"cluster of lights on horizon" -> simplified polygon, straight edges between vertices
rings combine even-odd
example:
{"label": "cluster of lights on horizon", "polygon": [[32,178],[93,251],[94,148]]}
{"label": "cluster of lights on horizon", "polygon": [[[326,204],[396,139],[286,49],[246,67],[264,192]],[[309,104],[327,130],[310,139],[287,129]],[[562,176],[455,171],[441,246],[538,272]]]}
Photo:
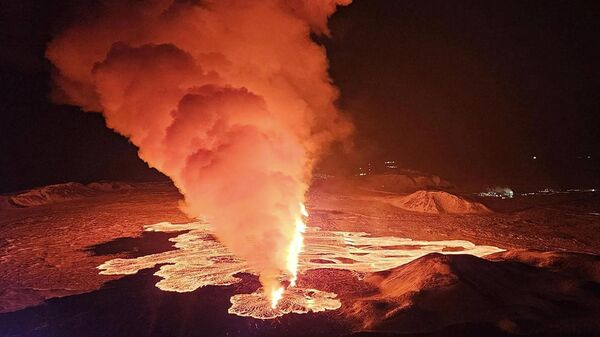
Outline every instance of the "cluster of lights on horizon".
{"label": "cluster of lights on horizon", "polygon": [[545,196],[558,194],[581,193],[593,193],[597,191],[597,188],[581,189],[577,189],[575,188],[563,190],[556,190],[551,188],[547,188],[533,192],[524,192],[517,195],[512,189],[508,188],[495,187],[494,189],[488,188],[487,192],[474,193],[481,197],[494,197],[504,199],[510,199],[516,196]]}

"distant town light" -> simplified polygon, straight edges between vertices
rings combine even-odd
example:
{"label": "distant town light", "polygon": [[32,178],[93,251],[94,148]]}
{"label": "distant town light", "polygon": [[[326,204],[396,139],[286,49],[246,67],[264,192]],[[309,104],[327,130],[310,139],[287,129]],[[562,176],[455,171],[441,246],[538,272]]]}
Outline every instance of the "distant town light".
{"label": "distant town light", "polygon": [[512,189],[507,187],[496,187],[492,188],[488,188],[486,192],[483,192],[476,194],[482,197],[495,197],[503,199],[509,198],[513,198],[514,197],[514,193]]}
{"label": "distant town light", "polygon": [[396,169],[399,167],[396,164],[395,160],[386,160],[388,161],[384,161],[384,164],[385,168],[390,169]]}
{"label": "distant town light", "polygon": [[535,160],[537,159],[537,156],[533,156],[532,159]]}

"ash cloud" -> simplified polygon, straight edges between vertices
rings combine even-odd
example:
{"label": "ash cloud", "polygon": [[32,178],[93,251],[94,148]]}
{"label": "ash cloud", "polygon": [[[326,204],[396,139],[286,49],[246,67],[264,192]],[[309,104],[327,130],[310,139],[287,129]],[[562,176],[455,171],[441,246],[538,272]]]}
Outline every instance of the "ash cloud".
{"label": "ash cloud", "polygon": [[245,259],[259,272],[265,287],[275,287],[278,274],[285,270],[287,253],[314,164],[333,141],[346,140],[353,128],[334,105],[338,93],[327,73],[328,63],[324,49],[311,40],[310,33],[328,34],[327,19],[339,5],[349,4],[348,0],[245,1],[241,0],[207,1],[195,3],[159,0],[155,1],[106,1],[89,17],[83,18],[57,35],[47,48],[47,57],[55,67],[53,99],[57,102],[80,106],[83,110],[100,112],[105,116],[107,126],[130,139],[139,149],[140,158],[172,179],[184,196],[181,208],[191,217],[205,216],[215,224],[217,237],[236,254]]}

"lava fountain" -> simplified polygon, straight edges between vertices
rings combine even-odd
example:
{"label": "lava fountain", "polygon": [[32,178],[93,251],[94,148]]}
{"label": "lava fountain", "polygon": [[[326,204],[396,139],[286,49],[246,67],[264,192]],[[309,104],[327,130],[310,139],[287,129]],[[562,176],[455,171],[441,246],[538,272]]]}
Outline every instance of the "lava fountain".
{"label": "lava fountain", "polygon": [[290,288],[296,285],[299,254],[303,246],[304,217],[306,213],[303,202],[315,163],[332,142],[348,139],[352,126],[335,107],[338,92],[327,73],[328,62],[324,48],[310,38],[311,33],[328,35],[327,20],[339,5],[348,4],[348,0],[180,1],[170,0],[140,1],[107,1],[88,17],[75,19],[76,23],[57,34],[49,45],[46,54],[55,67],[53,99],[57,102],[80,106],[83,110],[101,112],[109,127],[127,138],[139,148],[138,155],[150,166],[170,177],[184,197],[180,207],[192,218],[205,217],[214,225],[216,237],[234,254],[243,259],[258,273],[265,292],[274,307],[285,293],[283,278],[288,278]]}
{"label": "lava fountain", "polygon": [[[300,213],[295,221],[295,228],[293,238],[288,249],[286,268],[289,275],[289,287],[295,287],[296,285],[298,271],[299,255],[302,251],[304,239],[302,234],[306,231],[306,226],[302,217],[308,217],[308,213],[303,203],[300,203]],[[277,288],[272,290],[270,295],[272,308],[275,309],[285,290],[283,286]]]}
{"label": "lava fountain", "polygon": [[[295,286],[296,284],[298,270],[298,265],[299,255],[303,247],[303,234],[306,230],[306,226],[303,219],[299,216],[295,221],[295,230],[293,239],[290,246],[289,251],[287,263],[287,268],[291,275],[290,282],[290,286]],[[308,217],[309,215],[304,204],[300,202],[300,215],[304,217]]]}

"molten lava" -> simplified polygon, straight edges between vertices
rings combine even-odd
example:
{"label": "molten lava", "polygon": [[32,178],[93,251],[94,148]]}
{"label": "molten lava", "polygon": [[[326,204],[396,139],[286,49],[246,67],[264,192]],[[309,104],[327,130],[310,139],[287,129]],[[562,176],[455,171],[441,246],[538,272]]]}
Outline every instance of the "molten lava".
{"label": "molten lava", "polygon": [[[119,258],[108,261],[98,267],[102,274],[112,275],[123,274],[133,274],[142,269],[161,266],[155,274],[162,279],[155,285],[160,289],[166,291],[189,292],[205,286],[227,286],[240,282],[239,273],[260,274],[248,262],[238,258],[228,249],[215,239],[213,226],[203,220],[186,224],[160,223],[146,227],[145,231],[171,232],[190,231],[171,239],[177,249],[161,253],[127,259]],[[466,254],[481,256],[503,251],[499,248],[491,246],[480,246],[464,240],[430,241],[422,241],[393,237],[374,237],[362,232],[324,231],[314,227],[306,227],[304,234],[306,243],[294,266],[297,274],[312,270],[324,269],[347,270],[361,273],[382,271],[398,267],[430,253],[435,252],[446,254]],[[342,304],[335,293],[290,286],[286,288],[280,284],[275,289],[264,287],[252,293],[234,295],[231,299],[232,305],[227,312],[235,315],[266,319],[274,318],[290,313],[304,313],[338,309]],[[303,241],[298,241],[301,248]]]}
{"label": "molten lava", "polygon": [[291,243],[289,250],[287,264],[287,268],[291,275],[290,282],[290,286],[295,286],[297,278],[298,267],[298,263],[299,255],[303,247],[303,241],[304,243],[303,234],[305,232],[306,226],[303,217],[308,217],[308,213],[303,203],[300,203],[300,215],[296,218],[295,223],[295,229],[294,236]]}
{"label": "molten lava", "polygon": [[[298,270],[298,266],[299,256],[302,250],[304,241],[303,234],[306,230],[306,226],[303,217],[308,217],[309,215],[304,204],[305,203],[300,203],[300,213],[295,221],[295,229],[293,238],[288,249],[287,260],[287,270],[290,274],[289,281],[289,287],[295,287],[296,285]],[[272,290],[270,296],[272,304],[272,308],[276,308],[277,304],[282,297],[285,290],[283,286]]]}
{"label": "molten lava", "polygon": [[282,297],[285,290],[286,289],[282,286],[272,291],[271,296],[271,308],[274,309],[276,308],[278,303]]}

